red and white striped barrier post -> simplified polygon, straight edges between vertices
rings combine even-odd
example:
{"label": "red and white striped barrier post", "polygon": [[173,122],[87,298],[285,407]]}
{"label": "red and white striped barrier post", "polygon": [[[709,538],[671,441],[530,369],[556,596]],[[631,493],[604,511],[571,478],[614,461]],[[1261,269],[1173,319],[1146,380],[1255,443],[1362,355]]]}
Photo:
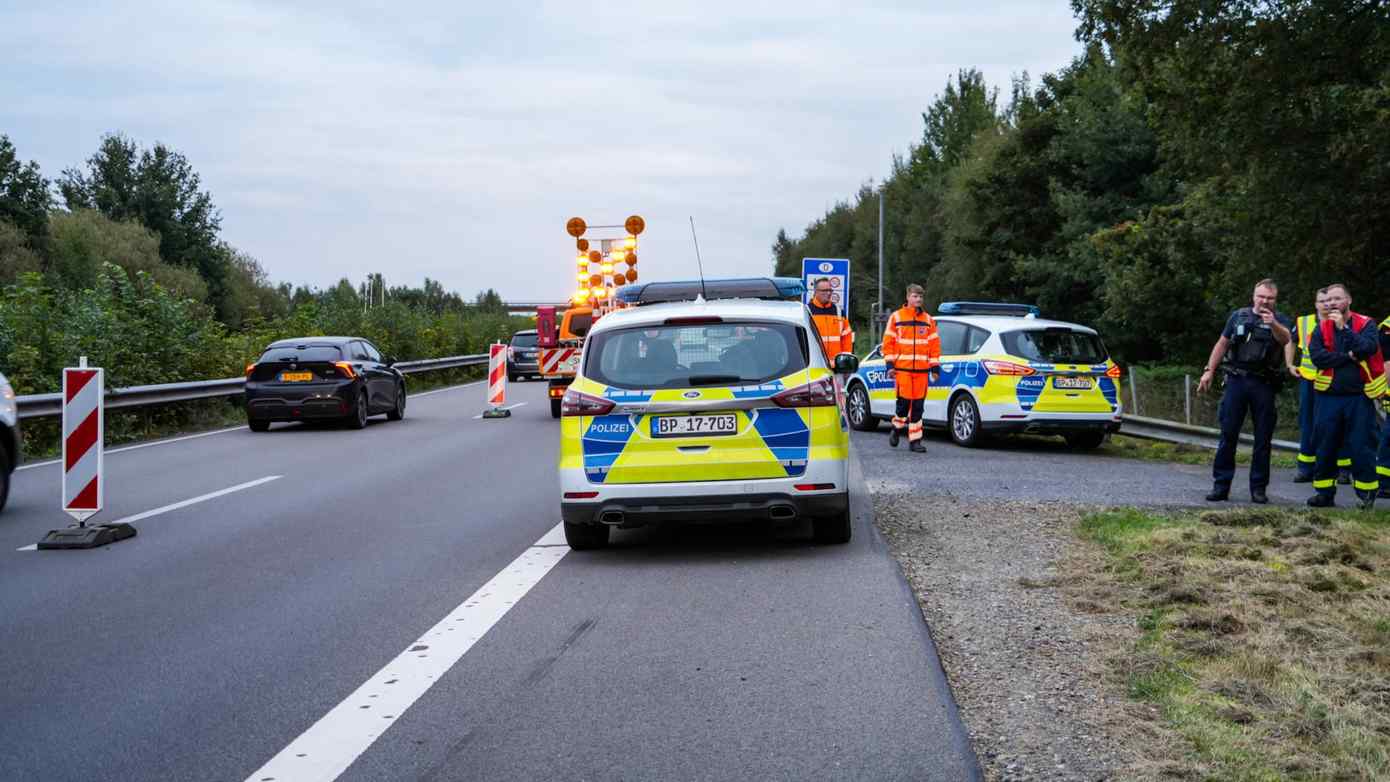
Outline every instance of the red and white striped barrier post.
{"label": "red and white striped barrier post", "polygon": [[50,531],[38,545],[38,549],[87,548],[103,545],[136,535],[134,528],[127,524],[105,524],[88,527],[85,522],[104,508],[104,370],[87,366],[87,358],[82,356],[78,368],[64,368],[62,382],[63,405],[62,416],[62,510],[79,522],[75,527]]}
{"label": "red and white striped barrier post", "polygon": [[487,397],[488,408],[482,414],[482,418],[501,418],[510,417],[511,411],[504,408],[507,377],[507,346],[500,343],[495,343],[490,346]]}

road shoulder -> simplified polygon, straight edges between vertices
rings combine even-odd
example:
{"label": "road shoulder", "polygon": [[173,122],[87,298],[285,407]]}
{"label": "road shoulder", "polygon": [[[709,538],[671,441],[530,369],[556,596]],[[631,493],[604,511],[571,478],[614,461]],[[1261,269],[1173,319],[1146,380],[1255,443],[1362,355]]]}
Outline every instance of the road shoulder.
{"label": "road shoulder", "polygon": [[1097,780],[1122,777],[1138,763],[1129,734],[1135,722],[1127,713],[1133,706],[1106,685],[1103,654],[1105,639],[1134,633],[1132,620],[1113,614],[1089,613],[1069,602],[1059,587],[1059,564],[1077,540],[1072,530],[1086,508],[1062,503],[962,499],[950,496],[926,496],[882,486],[873,487],[876,523],[902,567],[927,620],[977,756],[988,780]]}

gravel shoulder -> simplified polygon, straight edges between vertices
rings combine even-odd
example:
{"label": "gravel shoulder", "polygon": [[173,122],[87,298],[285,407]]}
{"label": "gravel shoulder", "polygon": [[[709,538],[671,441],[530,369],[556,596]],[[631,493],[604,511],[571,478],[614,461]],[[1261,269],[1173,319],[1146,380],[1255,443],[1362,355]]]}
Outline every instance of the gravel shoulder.
{"label": "gravel shoulder", "polygon": [[1058,565],[1077,542],[1072,530],[1084,509],[1073,504],[974,500],[893,490],[882,482],[874,492],[875,520],[898,560],[922,607],[987,780],[1103,780],[1136,778],[1142,762],[1133,742],[1131,709],[1136,708],[1104,681],[1105,639],[1133,638],[1134,620],[1110,614],[1088,613],[1067,601]]}

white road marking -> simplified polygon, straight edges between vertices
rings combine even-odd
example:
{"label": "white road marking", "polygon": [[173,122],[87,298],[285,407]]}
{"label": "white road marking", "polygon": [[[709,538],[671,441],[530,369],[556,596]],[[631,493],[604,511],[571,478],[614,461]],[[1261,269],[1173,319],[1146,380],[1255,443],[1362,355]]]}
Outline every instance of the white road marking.
{"label": "white road marking", "polygon": [[485,381],[476,381],[470,383],[438,389],[420,393],[408,393],[408,399],[419,398],[435,394],[467,388],[481,384]]}
{"label": "white road marking", "polygon": [[357,689],[249,777],[246,782],[332,782],[382,735],[434,684],[439,680],[569,552],[569,548],[550,545],[548,541],[563,539],[558,524]]}
{"label": "white road marking", "polygon": [[[159,440],[106,450],[104,454],[108,456],[113,454],[197,439],[232,432],[246,430],[247,426],[238,426],[228,428]],[[470,383],[438,389],[416,394],[409,394],[408,398],[413,399],[475,386],[481,384],[483,380]],[[26,464],[17,467],[15,471],[20,471],[57,464],[61,459],[52,459],[44,461]]]}
{"label": "white road marking", "polygon": [[[130,523],[166,513],[239,491],[267,483],[278,479],[283,476],[275,475],[247,482],[206,494],[119,519],[113,523]],[[32,551],[37,550],[37,544],[31,544],[16,551]],[[94,523],[107,523],[97,519]]]}
{"label": "white road marking", "polygon": [[[511,410],[527,404],[527,402],[520,402],[511,405],[505,406],[499,409],[507,410]],[[483,418],[482,414],[473,416],[474,421]]]}

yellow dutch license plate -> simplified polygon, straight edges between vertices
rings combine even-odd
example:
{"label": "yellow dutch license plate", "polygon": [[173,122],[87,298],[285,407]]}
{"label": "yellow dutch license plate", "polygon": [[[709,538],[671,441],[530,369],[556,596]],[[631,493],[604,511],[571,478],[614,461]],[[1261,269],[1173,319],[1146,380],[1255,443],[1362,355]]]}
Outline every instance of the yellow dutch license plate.
{"label": "yellow dutch license plate", "polygon": [[280,377],[281,382],[308,382],[313,380],[314,376],[312,372],[283,372]]}

